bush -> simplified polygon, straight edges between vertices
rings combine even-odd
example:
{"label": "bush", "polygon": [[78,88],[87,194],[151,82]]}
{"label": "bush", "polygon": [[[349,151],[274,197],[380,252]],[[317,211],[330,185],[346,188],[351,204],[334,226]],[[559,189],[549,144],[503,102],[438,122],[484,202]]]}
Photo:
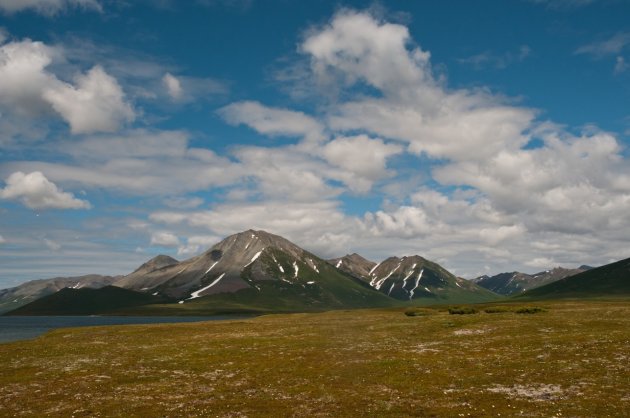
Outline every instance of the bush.
{"label": "bush", "polygon": [[479,312],[475,309],[471,307],[457,307],[455,308],[449,308],[449,314],[454,315],[454,314],[458,315],[473,314],[475,314]]}
{"label": "bush", "polygon": [[424,316],[432,314],[433,312],[427,309],[410,309],[406,311],[405,310],[405,315],[411,317],[420,316]]}
{"label": "bush", "polygon": [[546,309],[538,307],[522,307],[524,308],[520,308],[515,311],[518,314],[534,314],[539,313],[546,312]]}

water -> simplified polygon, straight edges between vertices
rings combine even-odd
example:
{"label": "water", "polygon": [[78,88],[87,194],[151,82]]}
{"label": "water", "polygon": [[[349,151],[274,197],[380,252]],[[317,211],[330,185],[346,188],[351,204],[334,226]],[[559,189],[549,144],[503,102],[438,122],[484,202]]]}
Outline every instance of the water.
{"label": "water", "polygon": [[143,324],[192,322],[234,319],[242,318],[245,316],[229,315],[217,315],[219,316],[199,317],[162,317],[158,316],[148,317],[97,316],[0,316],[0,343],[29,339],[31,339],[43,334],[48,331],[59,328],[89,326]]}

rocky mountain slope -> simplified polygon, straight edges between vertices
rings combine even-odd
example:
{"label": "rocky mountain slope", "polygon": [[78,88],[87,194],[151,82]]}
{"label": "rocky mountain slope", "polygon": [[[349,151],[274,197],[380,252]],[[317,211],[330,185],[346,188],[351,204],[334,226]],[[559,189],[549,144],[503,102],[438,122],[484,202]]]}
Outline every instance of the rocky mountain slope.
{"label": "rocky mountain slope", "polygon": [[518,294],[537,287],[542,286],[567,277],[580,273],[591,268],[587,266],[582,266],[577,269],[569,269],[558,267],[531,275],[519,272],[501,273],[497,275],[491,276],[486,275],[473,279],[473,282],[489,290],[499,294],[509,296]]}
{"label": "rocky mountain slope", "polygon": [[366,259],[356,253],[349,254],[342,257],[328,260],[329,263],[339,270],[357,278],[364,279],[368,277],[370,271],[377,264],[374,262]]}
{"label": "rocky mountain slope", "polygon": [[328,261],[341,270],[363,280],[375,289],[393,298],[404,301],[417,300],[431,302],[445,301],[462,302],[485,301],[497,299],[497,295],[482,288],[464,279],[458,278],[439,265],[416,255],[408,257],[391,257],[377,264],[355,254]]}
{"label": "rocky mountain slope", "polygon": [[588,270],[572,276],[566,277],[546,285],[532,289],[523,293],[520,297],[540,299],[569,298],[602,297],[628,297],[630,294],[630,258]]}
{"label": "rocky mountain slope", "polygon": [[80,289],[85,288],[95,289],[110,285],[116,281],[118,277],[105,276],[99,275],[85,275],[74,277],[60,277],[49,279],[35,280],[24,283],[16,287],[0,290],[0,313],[9,311],[18,308],[43,297],[47,296],[66,288]]}

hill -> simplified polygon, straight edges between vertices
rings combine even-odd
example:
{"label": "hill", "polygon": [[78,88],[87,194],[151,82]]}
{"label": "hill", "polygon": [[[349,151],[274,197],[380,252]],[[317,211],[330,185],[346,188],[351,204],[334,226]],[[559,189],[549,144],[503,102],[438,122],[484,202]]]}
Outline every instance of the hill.
{"label": "hill", "polygon": [[46,296],[5,314],[9,316],[26,315],[85,315],[113,313],[120,309],[164,302],[164,298],[120,288],[113,286],[106,286],[99,289],[80,288],[82,289],[65,288],[53,294]]}
{"label": "hill", "polygon": [[53,294],[65,288],[72,288],[77,289],[90,288],[95,289],[110,285],[119,279],[111,276],[93,275],[88,275],[73,277],[58,277],[49,279],[33,280],[12,288],[0,290],[0,314],[18,308],[43,297]]}
{"label": "hill", "polygon": [[473,279],[474,283],[491,291],[499,294],[508,296],[518,294],[534,288],[548,284],[561,279],[567,277],[580,273],[591,268],[587,266],[582,266],[576,269],[569,269],[558,267],[531,275],[529,274],[518,272],[501,273],[493,276],[486,275]]}
{"label": "hill", "polygon": [[623,297],[630,295],[630,258],[603,266],[591,269],[576,275],[564,278],[544,286],[539,287],[525,292],[521,296],[525,298],[540,299],[571,298],[610,297],[616,296]]}

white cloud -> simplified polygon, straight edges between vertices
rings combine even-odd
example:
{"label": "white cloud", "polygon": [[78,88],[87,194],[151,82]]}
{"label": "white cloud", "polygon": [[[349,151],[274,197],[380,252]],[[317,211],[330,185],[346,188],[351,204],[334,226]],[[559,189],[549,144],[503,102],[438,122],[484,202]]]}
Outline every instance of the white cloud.
{"label": "white cloud", "polygon": [[314,140],[319,140],[323,138],[323,128],[321,124],[313,118],[301,112],[267,107],[257,102],[249,101],[234,103],[220,109],[218,112],[227,122],[233,125],[237,125],[244,124],[254,129],[259,133],[272,136],[296,136]]}
{"label": "white cloud", "polygon": [[95,66],[87,74],[76,76],[76,86],[65,83],[59,84],[43,91],[43,96],[52,106],[69,124],[73,133],[109,132],[118,130],[124,123],[134,121],[135,113],[131,107],[125,100],[124,94],[120,86],[114,78],[109,75],[99,66]]}
{"label": "white cloud", "polygon": [[45,68],[52,63],[59,53],[56,49],[50,47],[40,42],[34,42],[28,39],[20,42],[11,42],[0,46],[0,105],[7,110],[22,116],[29,116],[39,114],[49,110],[49,105],[42,99],[42,91],[58,82],[55,77],[46,72]]}
{"label": "white cloud", "polygon": [[577,54],[585,54],[590,55],[596,58],[603,58],[604,56],[618,54],[630,44],[630,32],[620,32],[607,39],[602,41],[598,41],[587,44],[580,47],[574,52]]}
{"label": "white cloud", "polygon": [[495,246],[500,243],[508,239],[519,239],[527,230],[521,225],[504,225],[494,228],[487,228],[481,229],[479,233],[482,240],[490,245]]}
{"label": "white cloud", "polygon": [[149,217],[153,222],[165,224],[174,227],[178,225],[185,225],[196,230],[200,228],[210,231],[215,235],[222,237],[252,228],[265,230],[283,236],[308,249],[324,256],[332,256],[346,250],[350,234],[344,233],[357,225],[351,218],[347,218],[337,207],[337,202],[325,201],[302,203],[288,203],[284,201],[266,201],[261,203],[251,202],[234,203],[218,205],[207,211],[189,212],[155,212]]}
{"label": "white cloud", "polygon": [[102,10],[101,4],[96,0],[0,0],[0,11],[9,14],[31,9],[41,14],[50,16],[58,13],[70,7],[77,7],[94,10],[101,12]]}
{"label": "white cloud", "polygon": [[391,156],[402,153],[403,149],[399,144],[388,144],[380,139],[371,139],[365,135],[360,135],[353,137],[339,137],[327,143],[323,148],[323,154],[330,163],[341,168],[346,169],[352,173],[370,180],[377,180],[381,178],[387,177],[389,173],[386,168],[386,160]]}
{"label": "white cloud", "polygon": [[52,251],[59,251],[62,247],[58,242],[45,238],[44,237],[43,242],[48,249]]}
{"label": "white cloud", "polygon": [[28,174],[21,172],[16,172],[12,174],[7,178],[5,188],[0,189],[0,198],[10,200],[19,200],[26,206],[32,209],[88,209],[92,207],[89,202],[75,198],[72,193],[66,192],[58,188],[55,184],[51,182],[40,172],[35,171]]}
{"label": "white cloud", "polygon": [[558,264],[554,259],[547,257],[540,257],[530,260],[526,261],[525,264],[532,267],[544,269],[545,268],[549,268],[553,266],[557,266]]}
{"label": "white cloud", "polygon": [[0,244],[3,244],[7,242],[5,238],[1,235],[0,236]]}
{"label": "white cloud", "polygon": [[29,162],[16,162],[5,165],[7,169],[44,171],[54,181],[77,184],[86,187],[94,187],[142,195],[159,195],[166,196],[231,184],[243,176],[237,165],[207,149],[188,147],[188,133],[177,131],[154,131],[140,129],[123,132],[117,135],[96,135],[87,137],[83,140],[68,141],[57,146],[74,158],[74,162],[65,163]]}
{"label": "white cloud", "polygon": [[182,98],[183,92],[181,84],[178,78],[169,73],[166,73],[162,80],[165,86],[170,97],[174,100],[179,100]]}
{"label": "white cloud", "polygon": [[125,95],[116,79],[105,72],[103,68],[97,65],[85,74],[76,76],[74,85],[62,81],[47,68],[54,62],[61,62],[65,59],[62,49],[53,47],[27,39],[22,41],[11,42],[0,46],[0,109],[8,114],[26,118],[49,116],[56,113],[69,123],[73,133],[85,133],[101,131],[114,131],[126,122],[133,121],[135,114],[129,103],[125,102]]}
{"label": "white cloud", "polygon": [[188,257],[196,255],[208,249],[213,245],[221,241],[221,237],[213,235],[195,235],[187,238],[187,244],[185,245],[179,246],[177,252],[178,256],[184,256]]}
{"label": "white cloud", "polygon": [[150,245],[154,246],[171,247],[178,247],[180,244],[179,238],[172,233],[168,232],[156,232],[152,234],[150,241]]}
{"label": "white cloud", "polygon": [[628,70],[630,66],[625,60],[623,56],[617,56],[615,65],[614,70],[613,69],[614,74],[621,74]]}
{"label": "white cloud", "polygon": [[359,94],[350,95],[351,99],[330,108],[327,122],[330,128],[339,131],[367,131],[381,137],[395,139],[408,143],[410,152],[425,153],[434,158],[485,158],[506,147],[518,148],[528,141],[522,133],[529,128],[535,115],[532,110],[504,104],[502,99],[481,91],[449,91],[433,76],[429,53],[412,46],[407,28],[401,25],[380,22],[365,13],[344,11],[335,15],[330,24],[310,34],[303,43],[302,50],[310,55],[312,72],[316,78],[323,79],[321,84],[327,87],[334,83],[348,89],[364,83],[380,91],[382,97],[375,98]]}
{"label": "white cloud", "polygon": [[418,48],[407,50],[410,38],[408,29],[402,25],[379,22],[368,14],[345,10],[336,14],[329,24],[320,30],[311,32],[300,47],[303,52],[310,55],[313,72],[324,87],[340,81],[348,85],[354,84],[358,81],[364,81],[390,96],[401,97],[407,96],[406,88],[412,85],[424,84],[428,85],[433,82],[429,64],[430,54]]}

